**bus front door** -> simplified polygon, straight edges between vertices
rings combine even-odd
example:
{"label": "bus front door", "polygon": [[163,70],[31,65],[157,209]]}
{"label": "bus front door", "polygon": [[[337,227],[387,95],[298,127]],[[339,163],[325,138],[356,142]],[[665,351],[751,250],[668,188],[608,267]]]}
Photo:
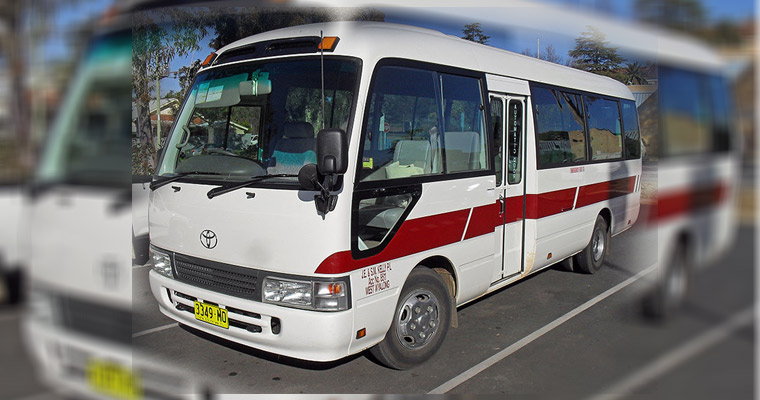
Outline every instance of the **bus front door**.
{"label": "bus front door", "polygon": [[500,212],[503,219],[503,224],[501,246],[501,271],[496,271],[495,280],[502,280],[510,278],[523,272],[524,261],[524,251],[525,181],[524,177],[525,155],[524,137],[525,125],[525,98],[508,95],[491,95],[491,122],[494,126],[496,150],[495,162],[497,166],[497,191],[500,196]]}

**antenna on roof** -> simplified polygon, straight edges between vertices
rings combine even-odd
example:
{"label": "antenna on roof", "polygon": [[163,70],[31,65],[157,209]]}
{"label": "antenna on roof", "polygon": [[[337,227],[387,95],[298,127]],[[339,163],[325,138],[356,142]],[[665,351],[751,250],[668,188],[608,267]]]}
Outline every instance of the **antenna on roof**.
{"label": "antenna on roof", "polygon": [[325,94],[324,73],[324,61],[323,57],[324,49],[324,37],[323,32],[324,31],[320,30],[320,53],[321,75],[321,89],[322,111],[322,129],[325,129]]}

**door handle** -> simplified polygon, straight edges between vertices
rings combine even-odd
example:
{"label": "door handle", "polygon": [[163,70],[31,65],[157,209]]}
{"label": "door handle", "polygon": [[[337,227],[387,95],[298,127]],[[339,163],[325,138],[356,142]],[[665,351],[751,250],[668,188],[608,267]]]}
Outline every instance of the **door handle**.
{"label": "door handle", "polygon": [[500,209],[499,214],[500,216],[504,214],[505,212],[505,199],[503,195],[500,195],[499,198]]}

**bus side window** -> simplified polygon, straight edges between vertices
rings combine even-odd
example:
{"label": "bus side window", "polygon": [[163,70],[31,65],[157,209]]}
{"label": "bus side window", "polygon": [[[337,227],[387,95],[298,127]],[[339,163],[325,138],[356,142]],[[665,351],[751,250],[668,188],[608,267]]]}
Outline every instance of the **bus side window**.
{"label": "bus side window", "polygon": [[587,111],[587,120],[589,132],[591,149],[591,160],[597,160],[618,159],[622,157],[622,143],[620,127],[620,115],[618,103],[614,101],[595,96],[585,96],[585,100]]}
{"label": "bus side window", "polygon": [[501,187],[502,177],[502,161],[503,115],[503,101],[499,98],[491,97],[490,102],[490,115],[492,127],[494,146],[494,162],[496,173],[496,185]]}
{"label": "bus side window", "polygon": [[521,145],[523,117],[523,105],[521,101],[511,100],[508,107],[507,142],[507,152],[508,184],[518,184],[521,180]]}
{"label": "bus side window", "polygon": [[585,120],[579,95],[563,92],[559,90],[542,87],[532,87],[531,91],[535,107],[536,127],[536,136],[538,147],[538,161],[538,168],[557,167],[586,161],[586,147]]}
{"label": "bus side window", "polygon": [[445,150],[446,173],[484,170],[488,168],[488,164],[486,147],[485,125],[480,86],[478,78],[441,74],[440,79],[444,104],[444,122],[443,143]]}
{"label": "bus side window", "polygon": [[636,159],[641,157],[641,146],[639,128],[637,112],[635,102],[626,100],[621,101],[623,116],[623,126],[625,130],[625,143],[626,159]]}

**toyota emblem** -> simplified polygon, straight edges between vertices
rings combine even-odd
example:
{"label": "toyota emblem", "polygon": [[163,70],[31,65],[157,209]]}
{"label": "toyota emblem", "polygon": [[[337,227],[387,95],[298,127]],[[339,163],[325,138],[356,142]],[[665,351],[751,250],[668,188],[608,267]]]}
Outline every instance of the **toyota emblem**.
{"label": "toyota emblem", "polygon": [[201,244],[205,247],[209,249],[213,249],[217,244],[217,235],[213,231],[209,230],[205,230],[201,232],[200,237]]}

